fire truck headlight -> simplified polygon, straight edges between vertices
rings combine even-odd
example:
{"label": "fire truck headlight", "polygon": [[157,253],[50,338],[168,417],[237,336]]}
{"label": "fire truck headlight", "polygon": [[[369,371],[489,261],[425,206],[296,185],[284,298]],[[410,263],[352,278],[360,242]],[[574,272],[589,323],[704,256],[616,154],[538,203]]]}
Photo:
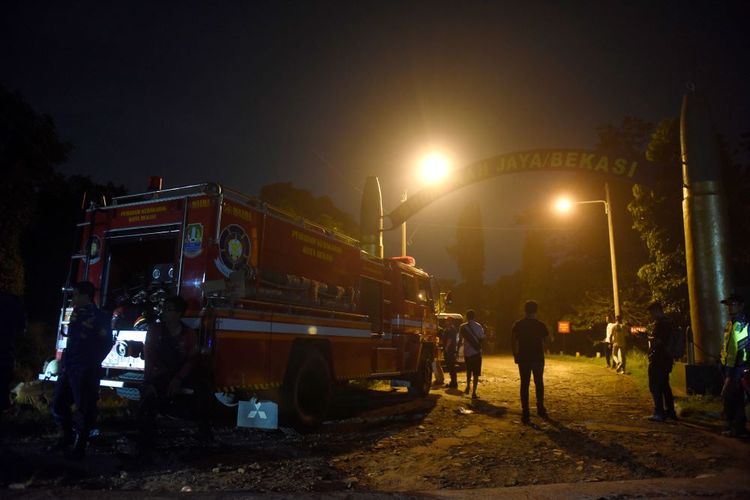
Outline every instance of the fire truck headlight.
{"label": "fire truck headlight", "polygon": [[308,334],[312,335],[316,335],[317,333],[317,327],[315,326],[309,326],[308,329]]}

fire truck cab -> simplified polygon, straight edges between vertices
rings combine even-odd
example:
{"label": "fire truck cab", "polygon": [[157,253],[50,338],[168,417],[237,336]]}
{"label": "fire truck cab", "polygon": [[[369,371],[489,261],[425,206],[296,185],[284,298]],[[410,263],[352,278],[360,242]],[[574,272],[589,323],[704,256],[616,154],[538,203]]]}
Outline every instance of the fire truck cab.
{"label": "fire truck cab", "polygon": [[161,300],[171,294],[179,294],[190,304],[183,322],[199,331],[203,364],[218,397],[231,400],[263,396],[279,403],[283,420],[299,428],[312,428],[325,417],[335,382],[366,378],[408,380],[411,392],[426,396],[431,385],[433,359],[436,353],[437,324],[430,278],[410,257],[380,258],[365,253],[354,240],[218,184],[208,183],[117,197],[107,206],[90,206],[81,225],[80,251],[73,255],[69,283],[65,285],[57,343],[57,360],[65,351],[67,324],[71,310],[68,292],[73,281],[90,280],[98,288],[98,306],[113,313],[114,346],[104,362],[103,386],[114,387],[122,396],[137,400],[144,369],[143,348],[149,323],[157,322]]}

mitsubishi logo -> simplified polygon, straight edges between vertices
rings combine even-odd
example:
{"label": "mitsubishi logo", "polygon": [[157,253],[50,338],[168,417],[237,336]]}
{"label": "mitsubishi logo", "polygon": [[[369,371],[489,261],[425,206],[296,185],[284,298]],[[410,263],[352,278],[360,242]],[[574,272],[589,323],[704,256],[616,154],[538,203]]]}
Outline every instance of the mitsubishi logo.
{"label": "mitsubishi logo", "polygon": [[265,419],[267,418],[266,415],[265,411],[260,410],[261,404],[260,402],[252,404],[255,406],[255,409],[250,411],[247,418],[250,419],[256,418]]}

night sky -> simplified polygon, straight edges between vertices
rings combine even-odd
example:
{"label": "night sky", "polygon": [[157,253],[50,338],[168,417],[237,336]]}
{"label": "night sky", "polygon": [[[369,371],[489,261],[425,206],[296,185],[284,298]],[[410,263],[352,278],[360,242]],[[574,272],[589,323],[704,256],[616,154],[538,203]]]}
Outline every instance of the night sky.
{"label": "night sky", "polygon": [[[433,148],[449,154],[456,169],[488,156],[534,148],[593,148],[596,125],[634,116],[653,121],[678,116],[685,84],[694,83],[708,94],[717,129],[735,144],[740,133],[750,130],[749,2],[562,1],[558,2],[365,2],[67,2],[5,1],[0,8],[0,84],[19,92],[39,112],[51,114],[62,137],[76,147],[63,171],[126,185],[132,192],[144,189],[149,175],[163,175],[166,187],[212,180],[254,195],[265,184],[283,180],[332,198],[337,205],[358,218],[361,188],[367,175],[380,176],[386,213],[397,205],[402,190],[417,191],[416,159]],[[510,222],[517,212],[546,202],[570,177],[537,173],[507,176],[463,190],[428,207],[409,224],[414,241],[409,251],[426,270],[441,276],[458,276],[443,247],[454,243],[457,212],[470,197],[482,201],[488,256],[486,282],[518,268],[523,233]],[[387,233],[388,253],[396,253],[399,233]]]}

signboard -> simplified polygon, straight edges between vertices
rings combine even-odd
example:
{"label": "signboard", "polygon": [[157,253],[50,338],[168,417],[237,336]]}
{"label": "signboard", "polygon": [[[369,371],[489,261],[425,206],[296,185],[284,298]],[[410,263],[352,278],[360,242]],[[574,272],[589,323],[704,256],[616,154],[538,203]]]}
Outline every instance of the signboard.
{"label": "signboard", "polygon": [[557,326],[557,330],[559,334],[569,334],[571,331],[570,326],[570,322],[568,321],[558,321]]}
{"label": "signboard", "polygon": [[645,326],[631,326],[630,329],[630,333],[634,335],[643,334],[643,333],[647,333],[647,327]]}

